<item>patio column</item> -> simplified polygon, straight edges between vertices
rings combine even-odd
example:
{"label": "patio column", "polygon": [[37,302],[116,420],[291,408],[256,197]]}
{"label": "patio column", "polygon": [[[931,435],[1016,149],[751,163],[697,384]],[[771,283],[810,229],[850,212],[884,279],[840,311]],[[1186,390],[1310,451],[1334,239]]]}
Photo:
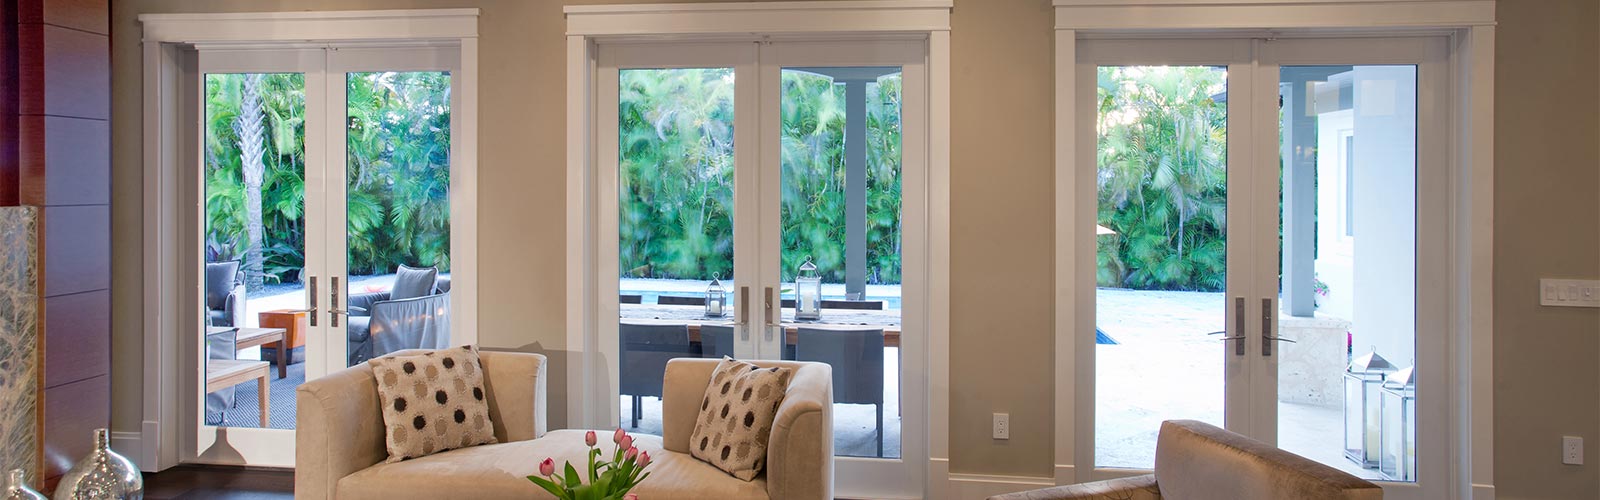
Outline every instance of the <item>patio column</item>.
{"label": "patio column", "polygon": [[870,80],[851,79],[844,81],[846,88],[846,116],[845,139],[846,181],[846,287],[845,294],[847,300],[862,300],[865,296],[866,254],[866,86]]}
{"label": "patio column", "polygon": [[1316,189],[1318,128],[1316,102],[1309,83],[1325,81],[1334,70],[1328,67],[1313,67],[1293,68],[1286,67],[1281,70],[1280,94],[1282,113],[1280,153],[1283,161],[1282,174],[1282,241],[1281,308],[1291,316],[1308,317],[1315,315],[1314,291],[1316,247]]}

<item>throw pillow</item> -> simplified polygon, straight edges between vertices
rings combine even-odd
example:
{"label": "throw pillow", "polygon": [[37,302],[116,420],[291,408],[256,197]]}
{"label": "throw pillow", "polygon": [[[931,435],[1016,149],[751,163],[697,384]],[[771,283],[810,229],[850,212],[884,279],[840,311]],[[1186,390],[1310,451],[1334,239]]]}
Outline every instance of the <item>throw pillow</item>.
{"label": "throw pillow", "polygon": [[763,470],[767,446],[775,415],[783,399],[793,370],[779,367],[763,368],[725,356],[715,370],[706,391],[690,442],[691,455],[745,481],[753,480]]}
{"label": "throw pillow", "polygon": [[386,430],[387,462],[391,463],[457,448],[496,443],[484,390],[483,371],[474,345],[404,356],[387,356],[367,361],[374,371]]}
{"label": "throw pillow", "polygon": [[[213,262],[206,263],[205,267],[206,275],[206,301],[209,309],[224,309],[227,297],[233,290],[240,265],[240,261],[234,260],[233,261]],[[220,325],[224,326],[236,326],[234,325]]]}
{"label": "throw pillow", "polygon": [[398,265],[394,284],[390,294],[390,300],[399,300],[432,295],[434,289],[437,272],[437,268],[433,267],[421,268],[414,268],[403,265]]}

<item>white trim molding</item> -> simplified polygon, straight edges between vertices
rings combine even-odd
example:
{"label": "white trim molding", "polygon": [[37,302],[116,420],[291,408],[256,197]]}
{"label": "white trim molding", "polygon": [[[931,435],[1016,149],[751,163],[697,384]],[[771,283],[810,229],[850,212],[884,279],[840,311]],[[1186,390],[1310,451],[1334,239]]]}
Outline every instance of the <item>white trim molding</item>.
{"label": "white trim molding", "polygon": [[[253,49],[447,46],[459,49],[459,69],[453,84],[459,99],[457,136],[452,143],[452,235],[454,282],[452,330],[469,343],[476,340],[477,103],[478,9],[430,9],[410,10],[271,12],[196,14],[143,14],[138,17],[142,30],[143,74],[142,140],[143,156],[143,361],[141,429],[116,432],[114,436],[145,471],[159,471],[195,458],[193,431],[198,420],[197,405],[198,382],[182,374],[199,371],[197,346],[179,340],[194,333],[199,323],[187,321],[199,303],[197,266],[193,265],[199,237],[192,227],[200,196],[197,172],[187,170],[197,164],[194,140],[198,101],[191,101],[199,81],[198,51],[227,46]],[[281,462],[250,465],[289,465]]]}
{"label": "white trim molding", "polygon": [[1093,218],[1093,185],[1085,186],[1079,171],[1078,130],[1095,122],[1082,118],[1077,83],[1079,41],[1098,38],[1317,38],[1429,36],[1447,40],[1449,91],[1447,119],[1448,227],[1441,230],[1450,242],[1445,320],[1448,326],[1444,352],[1448,415],[1448,484],[1418,492],[1425,498],[1493,499],[1493,333],[1492,329],[1493,173],[1493,114],[1495,3],[1489,0],[1055,0],[1055,286],[1055,484],[1069,484],[1103,476],[1087,466],[1093,461],[1092,397],[1093,340],[1084,333],[1092,330],[1093,298],[1082,295],[1093,288],[1094,234],[1087,226]]}
{"label": "white trim molding", "polygon": [[[946,494],[948,463],[949,348],[948,341],[950,198],[950,24],[951,0],[873,0],[869,1],[836,1],[570,6],[564,8],[567,24],[567,102],[566,349],[569,353],[566,394],[575,399],[594,393],[616,375],[605,371],[604,351],[596,339],[598,313],[603,310],[601,287],[595,272],[603,255],[597,230],[602,213],[600,192],[597,99],[595,91],[601,44],[641,41],[676,42],[747,40],[818,41],[839,40],[925,40],[927,83],[926,307],[927,311],[926,366],[927,436],[905,436],[906,441],[926,439],[928,464],[912,464],[926,473],[922,491],[936,497]],[[587,404],[571,401],[565,416],[567,427],[616,425],[601,402]]]}

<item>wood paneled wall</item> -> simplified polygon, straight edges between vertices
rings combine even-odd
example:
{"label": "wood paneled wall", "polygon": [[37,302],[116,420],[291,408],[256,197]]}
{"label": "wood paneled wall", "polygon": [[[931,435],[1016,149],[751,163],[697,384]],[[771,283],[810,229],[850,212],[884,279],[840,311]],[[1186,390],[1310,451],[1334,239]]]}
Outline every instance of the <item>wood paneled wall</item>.
{"label": "wood paneled wall", "polygon": [[41,332],[45,360],[41,383],[43,475],[48,486],[91,449],[91,429],[109,426],[110,396],[110,312],[109,5],[106,0],[4,0],[4,34],[0,39],[0,112],[4,112],[0,133],[0,205],[32,205],[41,207],[40,242],[42,315]]}

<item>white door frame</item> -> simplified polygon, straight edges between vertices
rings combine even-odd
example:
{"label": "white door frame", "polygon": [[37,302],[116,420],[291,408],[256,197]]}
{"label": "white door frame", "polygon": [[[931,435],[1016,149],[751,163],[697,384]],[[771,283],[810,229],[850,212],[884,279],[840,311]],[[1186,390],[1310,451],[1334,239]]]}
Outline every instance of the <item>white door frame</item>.
{"label": "white door frame", "polygon": [[451,112],[461,128],[452,138],[452,192],[465,195],[451,197],[453,266],[452,329],[462,342],[476,342],[476,222],[477,8],[421,10],[328,11],[203,14],[146,14],[138,16],[143,29],[143,200],[144,221],[142,420],[140,431],[116,433],[113,441],[146,471],[157,471],[191,460],[273,466],[292,466],[293,450],[257,457],[196,458],[198,428],[196,424],[199,363],[198,346],[182,340],[199,338],[200,288],[198,213],[202,190],[198,139],[200,77],[198,55],[201,48],[324,48],[334,46],[412,46],[422,43],[452,47],[459,52],[460,73],[453,83],[460,105]]}
{"label": "white door frame", "polygon": [[1201,37],[1254,38],[1401,36],[1433,35],[1447,38],[1449,93],[1443,113],[1448,154],[1439,195],[1448,200],[1447,224],[1431,230],[1453,249],[1443,267],[1446,294],[1438,320],[1445,322],[1445,351],[1439,354],[1449,393],[1444,395],[1448,463],[1442,464],[1448,479],[1445,489],[1427,492],[1430,497],[1493,499],[1492,304],[1493,109],[1494,3],[1482,0],[1369,1],[1317,2],[1301,0],[1238,0],[1222,3],[1196,0],[1056,0],[1056,209],[1056,282],[1072,286],[1058,286],[1055,304],[1056,372],[1055,484],[1072,484],[1092,477],[1093,471],[1080,471],[1082,440],[1094,441],[1084,408],[1092,408],[1093,340],[1081,334],[1093,329],[1094,285],[1093,179],[1080,175],[1079,110],[1077,71],[1079,39]]}
{"label": "white door frame", "polygon": [[[943,478],[948,465],[949,88],[949,0],[900,0],[892,1],[797,2],[578,6],[566,6],[568,59],[567,141],[567,350],[573,354],[567,373],[568,395],[598,394],[602,384],[613,386],[614,365],[603,356],[608,349],[615,353],[615,335],[602,335],[605,313],[606,303],[615,303],[614,278],[600,276],[600,258],[615,261],[615,248],[606,249],[597,230],[606,213],[601,192],[616,181],[600,171],[603,135],[596,133],[605,118],[597,112],[600,97],[595,95],[601,44],[643,40],[658,42],[709,41],[762,36],[784,40],[872,40],[917,38],[926,41],[927,100],[926,282],[918,293],[926,293],[926,393],[928,425],[926,436],[905,436],[903,443],[926,440],[928,464],[912,464],[928,473],[925,478]],[[568,401],[567,427],[608,427],[616,424],[617,402]],[[916,480],[919,491],[936,491],[927,480]]]}

